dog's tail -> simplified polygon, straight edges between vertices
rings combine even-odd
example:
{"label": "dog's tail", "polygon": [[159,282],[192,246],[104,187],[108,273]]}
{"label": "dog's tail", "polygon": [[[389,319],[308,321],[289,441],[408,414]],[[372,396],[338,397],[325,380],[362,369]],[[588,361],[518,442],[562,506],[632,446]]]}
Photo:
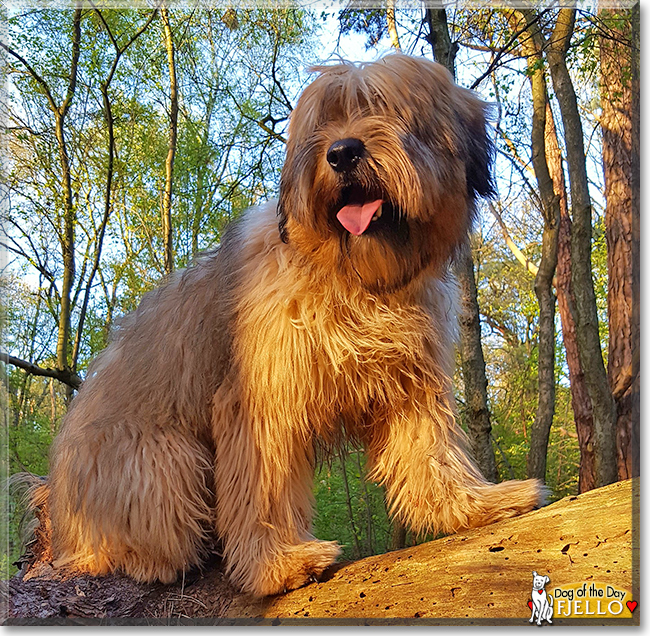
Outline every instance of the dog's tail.
{"label": "dog's tail", "polygon": [[27,472],[11,475],[7,482],[8,491],[17,501],[23,511],[18,526],[22,554],[18,563],[32,564],[38,561],[51,560],[51,528],[48,503],[49,495],[49,486],[46,478]]}
{"label": "dog's tail", "polygon": [[48,493],[47,478],[27,472],[22,472],[9,476],[7,483],[10,494],[17,498],[30,510],[32,510],[45,504],[47,500]]}

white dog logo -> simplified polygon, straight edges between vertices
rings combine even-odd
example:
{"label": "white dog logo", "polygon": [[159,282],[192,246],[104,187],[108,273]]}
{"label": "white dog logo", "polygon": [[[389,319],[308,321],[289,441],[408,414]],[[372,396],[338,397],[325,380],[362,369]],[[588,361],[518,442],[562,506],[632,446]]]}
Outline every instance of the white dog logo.
{"label": "white dog logo", "polygon": [[553,598],[545,592],[544,587],[550,580],[548,576],[540,576],[533,570],[532,603],[532,613],[529,622],[533,623],[535,619],[535,615],[537,615],[537,625],[541,625],[542,621],[545,620],[552,625],[553,607]]}

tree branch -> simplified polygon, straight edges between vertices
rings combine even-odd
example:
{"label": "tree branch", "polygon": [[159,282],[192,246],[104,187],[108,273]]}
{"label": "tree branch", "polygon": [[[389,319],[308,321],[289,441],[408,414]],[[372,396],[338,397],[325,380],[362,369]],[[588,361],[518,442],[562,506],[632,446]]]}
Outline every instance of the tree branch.
{"label": "tree branch", "polygon": [[501,59],[513,46],[521,35],[525,33],[538,19],[537,14],[534,17],[529,19],[527,24],[514,33],[508,41],[497,53],[485,72],[474,81],[470,87],[472,91],[487,77],[497,68]]}
{"label": "tree branch", "polygon": [[272,137],[286,144],[287,140],[283,136],[276,132],[266,125],[266,121],[269,119],[267,118],[261,121],[257,121],[258,126],[266,132]]}
{"label": "tree branch", "polygon": [[83,382],[81,378],[74,372],[67,370],[44,368],[10,355],[0,350],[0,361],[22,369],[32,375],[53,378],[73,388],[78,390],[81,386]]}
{"label": "tree branch", "polygon": [[517,260],[534,276],[536,276],[539,268],[527,258],[511,238],[507,228],[499,212],[493,204],[489,204],[490,211],[492,212],[500,227],[507,245]]}
{"label": "tree branch", "polygon": [[75,12],[73,20],[73,25],[74,35],[72,49],[72,57],[69,82],[66,97],[59,110],[59,114],[62,119],[66,116],[72,102],[76,88],[77,77],[78,73],[78,64],[80,56],[81,24],[81,19],[82,11],[79,7]]}
{"label": "tree branch", "polygon": [[45,81],[25,59],[11,48],[1,41],[0,46],[12,56],[22,63],[34,80],[41,86],[53,112],[57,110],[56,104],[54,100],[48,85]]}

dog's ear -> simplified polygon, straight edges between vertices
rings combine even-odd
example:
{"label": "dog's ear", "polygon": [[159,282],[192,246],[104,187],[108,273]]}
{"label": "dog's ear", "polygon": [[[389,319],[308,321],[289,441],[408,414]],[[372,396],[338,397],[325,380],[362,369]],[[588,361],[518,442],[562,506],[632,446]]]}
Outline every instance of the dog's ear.
{"label": "dog's ear", "polygon": [[545,584],[548,584],[550,582],[550,578],[547,576],[543,577],[545,578]]}
{"label": "dog's ear", "polygon": [[535,578],[537,576],[537,572],[535,571],[532,572],[532,573]]}
{"label": "dog's ear", "polygon": [[471,198],[484,197],[489,197],[495,194],[492,172],[492,167],[494,155],[494,145],[488,133],[486,122],[488,113],[492,107],[481,100],[468,90],[462,89],[462,118],[465,130],[466,174],[467,191]]}

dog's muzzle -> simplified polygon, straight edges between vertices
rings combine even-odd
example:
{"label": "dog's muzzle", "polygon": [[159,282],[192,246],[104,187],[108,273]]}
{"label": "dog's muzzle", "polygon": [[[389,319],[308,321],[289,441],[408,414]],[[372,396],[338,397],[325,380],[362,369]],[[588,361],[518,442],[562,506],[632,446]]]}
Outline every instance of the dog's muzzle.
{"label": "dog's muzzle", "polygon": [[[361,188],[353,188],[348,191],[349,196],[351,191],[353,195],[337,213],[337,218],[343,227],[352,234],[357,236],[363,234],[373,220],[377,219],[381,214],[383,200],[378,197],[369,197]],[[363,158],[366,152],[363,142],[355,138],[347,138],[335,141],[328,150],[326,157],[332,169],[341,175],[348,178],[354,173],[359,163]]]}

